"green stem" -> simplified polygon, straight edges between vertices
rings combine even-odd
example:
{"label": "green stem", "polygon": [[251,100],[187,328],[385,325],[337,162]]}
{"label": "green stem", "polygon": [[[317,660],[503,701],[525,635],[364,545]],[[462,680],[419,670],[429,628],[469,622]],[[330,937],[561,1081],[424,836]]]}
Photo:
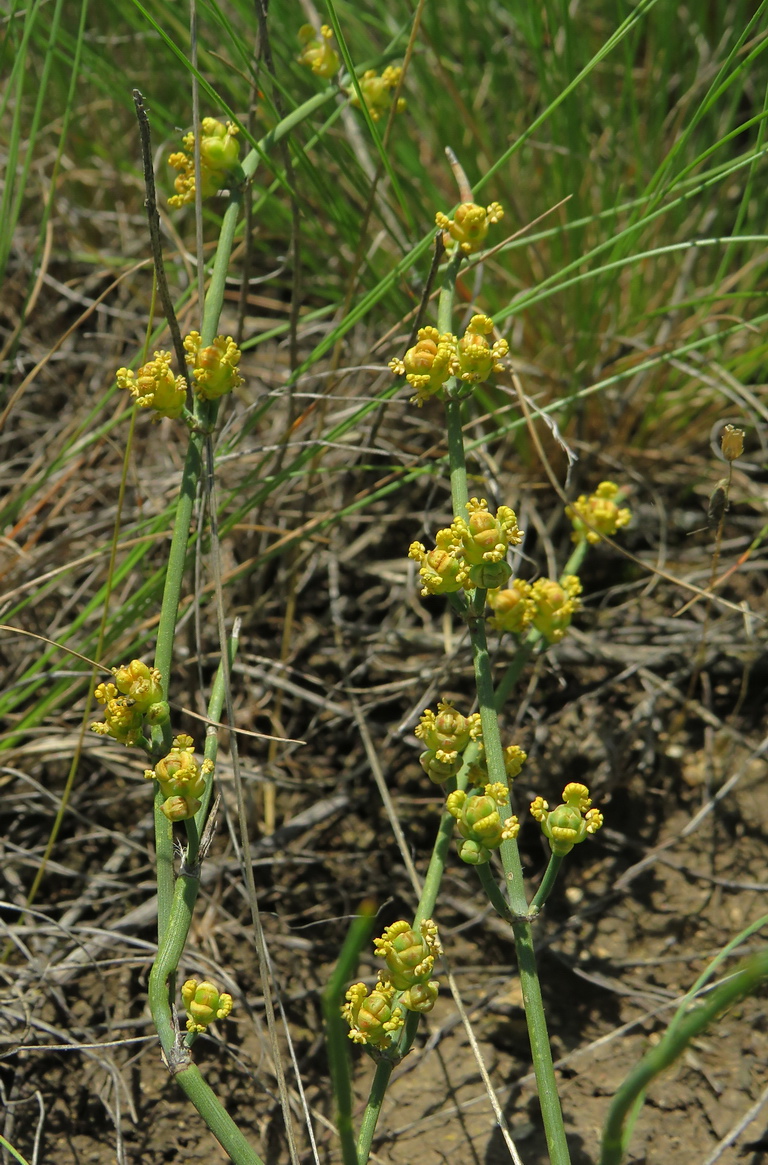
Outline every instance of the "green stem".
{"label": "green stem", "polygon": [[[195,497],[202,466],[202,432],[192,432],[190,436],[177,505],[163,593],[154,662],[162,677],[163,698],[167,700],[173,652],[173,643]],[[158,901],[158,944],[162,942],[168,923],[174,886],[173,862],[174,858],[172,825],[159,810],[164,798],[160,790],[159,783],[155,780],[155,804],[154,815]],[[152,731],[153,751],[156,759],[168,752],[171,746],[171,727],[167,724]]]}
{"label": "green stem", "polygon": [[[461,419],[461,402],[453,396],[457,383],[456,378],[452,376],[444,387],[452,505],[454,515],[466,517],[466,507],[468,496],[465,455]],[[464,256],[458,247],[445,268],[438,301],[437,328],[441,334],[452,332],[452,319],[456,280]]]}
{"label": "green stem", "polygon": [[[433,849],[413,923],[413,929],[418,931],[421,922],[433,917],[438,894],[447,859],[450,843],[454,833],[455,819],[446,811],[442,812]],[[457,787],[463,787],[467,784],[465,775],[462,783],[460,778],[457,782]]]}
{"label": "green stem", "polygon": [[377,1065],[367,1104],[364,1112],[357,1143],[357,1159],[358,1165],[366,1165],[370,1154],[374,1134],[390,1077],[395,1064],[394,1060],[380,1060]]}
{"label": "green stem", "polygon": [[[379,1061],[360,1130],[357,1153],[358,1165],[364,1165],[367,1160],[390,1074],[394,1065],[407,1055],[410,1050],[418,1028],[419,1013],[409,1012],[399,1038],[393,1047],[390,1059]],[[421,922],[433,916],[441,882],[455,825],[454,818],[446,811],[442,812],[430,860],[412,925],[418,931]],[[477,746],[471,743],[465,751],[462,766],[455,780],[456,788],[466,788],[468,767],[476,760]]]}
{"label": "green stem", "polygon": [[[192,411],[194,422],[190,432],[175,515],[161,606],[154,663],[161,673],[164,699],[168,697],[175,631],[196,496],[203,469],[203,447],[206,433],[215,426],[219,401],[205,401],[195,396]],[[225,212],[209,290],[206,296],[201,332],[202,345],[210,345],[216,334],[223,302],[225,283],[242,196],[236,189]],[[168,922],[173,892],[173,831],[159,808],[163,799],[156,781],[155,786],[155,834],[158,894],[158,943],[162,942]],[[157,758],[168,752],[171,745],[171,728],[167,724],[152,733],[153,750]]]}
{"label": "green stem", "polygon": [[[498,722],[484,620],[478,617],[470,620],[469,624],[484,749],[490,783],[501,783],[508,789],[508,783]],[[500,849],[509,903],[513,914],[523,916],[529,912],[517,842],[511,839],[501,844]]]}
{"label": "green stem", "polygon": [[[181,1036],[171,1007],[172,989],[177,968],[186,943],[200,884],[198,857],[199,847],[199,831],[209,804],[213,779],[208,782],[203,805],[197,816],[186,823],[189,843],[184,863],[175,882],[168,917],[158,944],[158,953],[150,974],[148,995],[151,1014],[160,1039],[166,1064],[169,1070],[236,1165],[263,1165],[261,1159],[250,1146],[191,1060],[188,1046]],[[208,706],[208,718],[218,722],[223,705],[226,668],[221,663],[218,669]],[[210,733],[206,741],[205,756],[215,761],[218,744],[216,733]],[[237,635],[234,631],[229,643],[230,667],[236,651]]]}
{"label": "green stem", "polygon": [[[219,723],[224,705],[227,679],[231,674],[239,643],[240,620],[236,619],[228,643],[228,665],[225,669],[222,661],[219,663],[210,694],[207,712],[208,718],[212,723]],[[188,845],[186,859],[187,865],[193,866],[198,861],[198,849],[200,836],[206,823],[214,786],[213,773],[206,781],[205,789],[200,799],[200,807],[192,820],[187,822]],[[219,740],[217,731],[208,730],[203,753],[205,759],[215,763],[217,758]]]}
{"label": "green stem", "polygon": [[358,1165],[366,1165],[370,1154],[372,1142],[391,1074],[395,1066],[409,1051],[417,1032],[421,1014],[408,1010],[400,1038],[384,1058],[378,1059],[376,1070],[361,1124],[357,1145],[357,1157]]}
{"label": "green stem", "polygon": [[204,1120],[210,1130],[236,1165],[264,1165],[263,1161],[250,1145],[243,1134],[225,1110],[195,1064],[191,1064],[175,1073],[175,1079]]}
{"label": "green stem", "polygon": [[[201,344],[204,348],[212,343],[217,333],[224,299],[225,286],[236,229],[242,205],[242,192],[236,188],[232,193],[227,208],[224,213],[212,271],[210,284],[205,297],[201,333]],[[212,429],[219,402],[203,402],[217,405],[216,409],[212,409],[213,416],[209,420]]]}
{"label": "green stem", "polygon": [[177,1029],[174,1023],[170,1005],[168,981],[174,976],[187,939],[199,886],[199,876],[192,872],[182,871],[176,880],[169,923],[150,974],[148,994],[151,1014],[169,1067],[173,1067],[177,1038]]}
{"label": "green stem", "polygon": [[[158,943],[158,953],[150,975],[149,993],[150,1009],[155,1020],[164,1050],[168,1056],[168,1042],[175,1033],[172,1026],[167,986],[167,981],[175,972],[186,942],[199,885],[198,847],[201,822],[197,817],[188,823],[189,846],[185,858],[184,868],[175,881],[167,924]],[[218,720],[223,703],[224,669],[220,663],[208,707],[208,715],[211,720]],[[215,761],[218,744],[217,736],[211,732],[206,742],[206,757]],[[230,641],[231,663],[236,650],[237,640],[234,634]],[[209,801],[212,782],[212,776],[207,783],[206,795]],[[172,842],[172,828],[165,815],[159,814],[169,827]]]}
{"label": "green stem", "polygon": [[453,514],[466,518],[466,509],[468,498],[467,478],[461,418],[461,402],[453,399],[445,401],[447,436]]}
{"label": "green stem", "polygon": [[569,1165],[570,1159],[563,1120],[535,957],[532,928],[529,922],[514,922],[512,926],[514,937],[527,1026],[538,1093],[551,1165]]}
{"label": "green stem", "polygon": [[491,904],[502,919],[510,923],[514,920],[508,903],[495,880],[489,862],[475,867],[482,886]]}
{"label": "green stem", "polygon": [[334,87],[330,87],[306,101],[281,120],[248,154],[242,164],[242,168],[246,178],[252,177],[261,161],[266,161],[269,149],[325,104],[337,97],[339,91]]}
{"label": "green stem", "polygon": [[[521,920],[529,911],[524,885],[522,867],[516,841],[511,839],[502,843],[500,850],[505,876],[508,899],[513,914],[519,918],[512,924],[533,1063],[551,1165],[569,1165],[570,1160],[559,1099],[536,964],[530,923]],[[468,619],[473,652],[475,675],[488,775],[491,783],[499,782],[508,787],[499,727],[484,621],[481,615]],[[480,604],[480,597],[474,596],[471,606],[476,609]]]}
{"label": "green stem", "polygon": [[538,889],[530,905],[531,912],[537,913],[542,908],[553,888],[563,861],[563,857],[553,854],[551,854],[549,863]]}
{"label": "green stem", "polygon": [[495,709],[500,712],[517,683],[535,648],[542,638],[541,633],[534,629],[529,632],[524,641],[520,643],[512,659],[495,690]]}

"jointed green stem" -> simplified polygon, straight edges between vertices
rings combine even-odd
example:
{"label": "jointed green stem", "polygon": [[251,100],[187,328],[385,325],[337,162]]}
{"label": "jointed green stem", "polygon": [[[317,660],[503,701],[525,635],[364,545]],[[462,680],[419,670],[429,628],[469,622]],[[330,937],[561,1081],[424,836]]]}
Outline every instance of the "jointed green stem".
{"label": "jointed green stem", "polygon": [[[552,1165],[568,1165],[570,1160],[564,1129],[535,958],[531,925],[524,921],[513,921],[512,925],[534,1068],[548,1148]],[[490,781],[508,784],[506,775],[485,633],[484,620],[469,621],[487,767]],[[502,843],[500,849],[510,907],[514,915],[525,916],[528,911],[519,852],[516,841],[512,839]]]}
{"label": "jointed green stem", "polygon": [[[466,507],[468,495],[464,446],[461,424],[461,403],[451,395],[457,383],[453,376],[445,385],[448,450],[453,514],[466,517]],[[452,332],[452,318],[456,279],[464,256],[458,248],[447,264],[443,278],[438,303],[437,327],[440,334]]]}
{"label": "jointed green stem", "polygon": [[174,1025],[170,1006],[168,981],[174,976],[186,942],[199,887],[199,876],[182,871],[176,880],[169,922],[150,974],[149,987],[149,998],[150,1008],[169,1067],[173,1070],[176,1056],[177,1029]]}
{"label": "jointed green stem", "polygon": [[[568,1165],[570,1161],[555,1077],[535,959],[531,926],[529,922],[523,921],[529,910],[524,884],[522,866],[516,841],[512,839],[502,843],[500,849],[510,910],[517,918],[512,924],[531,1048],[547,1142],[552,1165]],[[498,782],[508,787],[497,712],[498,704],[494,688],[484,620],[485,592],[479,589],[470,598],[467,620],[472,646],[475,677],[489,782]],[[449,430],[449,448],[461,438],[459,412],[447,410],[446,417]]]}
{"label": "jointed green stem", "polygon": [[[210,800],[210,781],[199,816],[186,823],[189,843],[182,868],[176,880],[167,921],[158,945],[158,953],[150,974],[149,989],[150,1010],[160,1038],[166,1063],[177,1082],[204,1118],[208,1126],[237,1165],[263,1165],[262,1161],[245,1139],[195,1065],[191,1062],[189,1050],[178,1029],[171,1006],[176,971],[186,943],[200,884],[198,859],[199,829]],[[217,721],[221,714],[224,691],[224,668],[220,666],[214,683],[208,708],[209,719]],[[206,756],[214,761],[217,748],[217,736],[211,733],[206,740]],[[230,664],[234,656],[237,636],[233,636],[230,646]]]}
{"label": "jointed green stem", "polygon": [[204,1120],[208,1127],[236,1165],[265,1165],[262,1160],[250,1145],[243,1134],[228,1114],[211,1088],[204,1079],[194,1063],[176,1073],[175,1079]]}
{"label": "jointed green stem", "polygon": [[455,515],[466,517],[466,509],[468,498],[467,476],[461,427],[461,403],[457,400],[446,400],[447,429],[450,469],[450,476],[453,511]]}

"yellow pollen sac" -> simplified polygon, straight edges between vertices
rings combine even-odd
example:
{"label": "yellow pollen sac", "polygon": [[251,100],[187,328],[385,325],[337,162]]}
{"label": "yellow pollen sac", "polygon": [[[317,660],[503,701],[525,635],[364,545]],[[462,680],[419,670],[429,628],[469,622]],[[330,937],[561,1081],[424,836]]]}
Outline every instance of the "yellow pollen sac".
{"label": "yellow pollen sac", "polygon": [[530,806],[531,815],[540,823],[544,835],[548,838],[553,855],[563,857],[577,844],[585,840],[587,836],[595,833],[603,824],[603,815],[596,809],[590,808],[591,804],[588,788],[582,784],[574,782],[567,785],[563,792],[563,802],[551,811],[543,798],[537,796]]}
{"label": "yellow pollen sac", "polygon": [[435,216],[436,225],[444,232],[444,240],[447,250],[457,245],[464,254],[472,254],[482,249],[489,226],[500,221],[504,214],[503,209],[498,202],[491,203],[488,207],[484,207],[469,202],[459,205],[452,220],[440,211]]}
{"label": "yellow pollen sac", "polygon": [[219,993],[215,985],[208,981],[199,982],[194,979],[188,979],[181,988],[182,999],[187,1013],[187,1031],[200,1034],[212,1021],[224,1019],[231,1013],[233,1002],[231,995],[224,993]]}
{"label": "yellow pollen sac", "polygon": [[211,345],[203,347],[200,334],[194,330],[183,341],[188,363],[193,366],[196,395],[202,399],[210,400],[217,399],[243,384],[245,380],[239,375],[238,368],[241,357],[241,353],[231,336],[218,335]]}
{"label": "yellow pollen sac", "polygon": [[162,417],[175,419],[181,416],[186,401],[187,383],[183,376],[174,376],[170,366],[171,354],[166,351],[155,351],[153,360],[140,367],[136,373],[124,367],[117,370],[116,380],[119,387],[128,390],[138,406],[142,408],[155,410],[156,420]]}
{"label": "yellow pollen sac", "polygon": [[[239,129],[232,123],[223,123],[214,118],[206,117],[201,122],[200,156],[201,168],[202,198],[212,197],[233,178],[242,176],[239,160],[239,143],[236,138]],[[179,207],[195,202],[195,171],[194,156],[195,134],[191,132],[183,136],[182,143],[185,149],[170,154],[168,164],[179,172],[174,181],[175,194],[168,199],[168,204],[173,207]]]}
{"label": "yellow pollen sac", "polygon": [[574,530],[571,540],[578,542],[583,539],[592,544],[598,544],[603,536],[612,537],[631,520],[631,509],[619,505],[623,494],[618,485],[608,480],[600,483],[595,491],[590,495],[580,495],[574,504],[566,507],[566,515],[572,523]]}
{"label": "yellow pollen sac", "polygon": [[326,79],[333,77],[340,68],[339,56],[329,43],[332,37],[332,31],[328,25],[322,25],[319,37],[311,24],[305,24],[299,29],[298,38],[302,48],[297,60],[303,66],[310,69],[316,75]]}
{"label": "yellow pollen sac", "polygon": [[[398,86],[402,72],[401,66],[388,66],[379,76],[375,70],[367,70],[359,80],[360,90],[366,106],[373,121],[378,121],[383,115],[388,113],[393,101],[392,91]],[[355,89],[351,87],[348,91],[351,106],[360,108],[360,99]],[[406,100],[400,96],[397,101],[396,112],[402,112],[406,107]]]}

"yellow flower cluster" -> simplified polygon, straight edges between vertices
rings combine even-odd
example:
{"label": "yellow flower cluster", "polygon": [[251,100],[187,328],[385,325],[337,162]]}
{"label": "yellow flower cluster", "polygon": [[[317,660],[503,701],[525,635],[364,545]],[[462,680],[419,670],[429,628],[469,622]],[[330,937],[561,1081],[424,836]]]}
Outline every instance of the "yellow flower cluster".
{"label": "yellow flower cluster", "polygon": [[182,985],[181,993],[187,1016],[186,1028],[190,1033],[202,1033],[211,1022],[225,1018],[231,1013],[233,1002],[231,995],[227,993],[219,993],[216,987],[209,981],[198,982],[194,979],[189,979]]}
{"label": "yellow flower cluster", "polygon": [[318,76],[329,79],[335,75],[339,68],[339,58],[337,52],[329,43],[333,34],[329,26],[322,24],[319,37],[312,24],[305,24],[299,29],[298,38],[302,47],[297,59],[300,64],[309,69]]}
{"label": "yellow flower cluster", "polygon": [[[483,741],[480,713],[473,713],[466,717],[457,711],[449,702],[440,701],[437,713],[426,708],[413,732],[426,746],[419,759],[421,766],[435,784],[440,784],[457,775],[465,759],[464,754],[469,744],[474,743],[474,756],[467,770],[469,779],[474,784],[481,787],[489,781]],[[528,755],[516,745],[509,745],[503,752],[505,771],[508,780],[513,780],[519,773]]]}
{"label": "yellow flower cluster", "polygon": [[591,495],[580,495],[574,504],[566,507],[566,514],[573,524],[574,530],[572,537],[574,543],[584,539],[592,544],[598,544],[603,536],[611,537],[631,521],[631,511],[626,507],[620,508],[619,503],[623,494],[618,485],[610,481],[602,481]]}
{"label": "yellow flower cluster", "polygon": [[187,383],[183,376],[174,376],[170,366],[171,353],[167,351],[155,351],[153,360],[140,367],[137,374],[125,367],[117,369],[116,378],[118,386],[123,389],[127,389],[141,408],[151,408],[155,410],[155,421],[163,417],[174,419],[181,415],[186,401]]}
{"label": "yellow flower cluster", "polygon": [[548,804],[543,798],[537,796],[530,806],[531,815],[540,823],[543,832],[548,839],[553,855],[560,857],[565,856],[573,847],[598,830],[604,822],[603,814],[592,806],[588,788],[581,783],[568,783],[563,792],[563,803],[550,812]]}
{"label": "yellow flower cluster", "polygon": [[407,556],[420,563],[421,595],[454,593],[463,589],[470,590],[475,587],[494,588],[502,586],[510,577],[511,569],[505,560],[509,546],[518,544],[522,539],[514,511],[510,507],[500,506],[495,514],[489,513],[487,501],[471,498],[467,505],[468,518],[456,517],[449,528],[437,531],[435,548],[429,551],[419,542],[412,543]]}
{"label": "yellow flower cluster", "polygon": [[205,791],[207,778],[214,771],[213,761],[205,760],[199,766],[194,756],[194,743],[191,737],[183,734],[174,738],[170,752],[156,764],[155,769],[146,769],[144,775],[146,779],[156,779],[159,783],[161,792],[166,799],[160,808],[169,821],[178,822],[193,817],[201,805],[200,799]]}
{"label": "yellow flower cluster", "polygon": [[201,337],[197,331],[193,331],[182,341],[195,381],[195,391],[198,397],[207,400],[217,399],[243,384],[243,379],[239,374],[238,367],[241,357],[241,353],[231,336],[218,335],[211,345],[203,347]]}
{"label": "yellow flower cluster", "polygon": [[533,625],[549,643],[557,643],[564,637],[575,612],[580,607],[581,582],[576,575],[566,575],[560,582],[547,578],[538,579],[531,588],[531,594],[535,607]]}
{"label": "yellow flower cluster", "polygon": [[490,317],[478,314],[472,317],[461,340],[449,332],[440,334],[436,328],[429,326],[418,329],[416,344],[409,348],[402,359],[392,359],[388,365],[395,375],[403,375],[416,392],[410,401],[421,407],[425,401],[438,394],[449,378],[454,376],[471,385],[485,380],[494,372],[500,372],[503,368],[501,362],[510,350],[507,341],[500,338],[489,344],[487,337],[495,327]]}
{"label": "yellow flower cluster", "polygon": [[521,579],[517,578],[512,580],[507,588],[489,591],[487,602],[494,612],[494,616],[489,621],[491,627],[496,631],[512,633],[520,635],[527,631],[532,624],[536,610],[536,605],[532,598],[532,589],[531,584]]}
{"label": "yellow flower cluster", "polygon": [[375,953],[385,961],[386,969],[380,970],[376,985],[370,993],[364,983],[355,983],[346,992],[347,1003],[342,1007],[342,1015],[350,1026],[349,1038],[355,1042],[368,1045],[383,1052],[393,1044],[397,1031],[403,1026],[406,1011],[427,1012],[434,1006],[440,984],[431,978],[436,957],[441,953],[436,924],[431,920],[424,920],[417,931],[404,920],[400,920],[385,929],[381,937],[374,940]]}
{"label": "yellow flower cluster", "polygon": [[[128,390],[140,408],[151,408],[155,411],[154,421],[162,417],[174,419],[182,415],[186,402],[187,380],[181,375],[174,377],[170,366],[171,354],[166,351],[156,351],[153,359],[134,372],[124,367],[117,370],[116,379],[119,387]],[[244,383],[238,369],[241,353],[231,336],[218,335],[210,345],[202,346],[200,333],[193,331],[182,340],[188,364],[192,366],[195,393],[201,399],[210,400],[217,399]]]}
{"label": "yellow flower cluster", "polygon": [[[392,103],[393,90],[398,86],[403,69],[399,66],[388,66],[379,76],[375,70],[367,70],[359,80],[360,90],[372,120],[377,121],[384,115],[388,113]],[[354,88],[348,88],[348,92],[351,104],[357,108],[361,106],[360,98]],[[396,112],[402,112],[406,107],[406,101],[402,96],[397,99]]]}
{"label": "yellow flower cluster", "polygon": [[439,784],[456,775],[461,767],[463,753],[470,741],[476,739],[480,732],[480,713],[474,713],[467,717],[458,712],[449,702],[440,701],[437,714],[426,708],[413,732],[424,743],[425,749],[419,759],[423,769],[434,783]]}
{"label": "yellow flower cluster", "polygon": [[477,865],[486,864],[490,859],[491,851],[499,847],[503,841],[516,838],[520,827],[516,815],[502,819],[499,809],[508,804],[509,796],[507,789],[501,782],[487,784],[482,792],[478,791],[468,793],[462,790],[457,790],[449,794],[446,803],[446,809],[456,819],[459,832],[463,840],[458,843],[458,852],[461,859],[468,864]]}
{"label": "yellow flower cluster", "polygon": [[[472,785],[483,788],[489,781],[489,775],[484,743],[481,735],[476,739],[477,755],[468,768],[467,773],[469,781]],[[502,750],[505,773],[508,781],[513,781],[519,774],[527,758],[527,753],[517,745],[511,744]]]}
{"label": "yellow flower cluster", "polygon": [[99,735],[108,736],[129,747],[144,741],[144,728],[163,723],[169,718],[169,705],[163,700],[161,678],[159,671],[138,660],[133,660],[127,665],[112,669],[114,682],[100,683],[95,689],[94,694],[97,701],[104,706],[104,721],[91,724],[91,730]]}
{"label": "yellow flower cluster", "polygon": [[[132,660],[129,664],[111,669],[115,682],[99,683],[94,692],[96,700],[104,706],[104,721],[91,724],[91,730],[99,735],[111,737],[124,745],[149,747],[148,729],[166,723],[170,716],[170,707],[163,697],[161,672],[139,660]],[[199,765],[195,759],[193,739],[186,735],[175,736],[169,753],[155,764],[155,769],[145,769],[144,778],[157,780],[165,800],[160,809],[171,822],[192,818],[200,807],[207,780],[214,768],[213,761],[205,760]]]}
{"label": "yellow flower cluster", "polygon": [[[215,195],[218,190],[228,185],[231,179],[240,175],[239,152],[239,143],[236,138],[239,129],[231,122],[225,124],[212,117],[205,117],[201,123],[202,134],[200,142],[201,189],[203,198]],[[168,164],[179,172],[174,181],[175,194],[168,199],[169,206],[178,207],[195,202],[195,174],[194,157],[195,135],[190,131],[182,139],[184,150],[169,155]]]}
{"label": "yellow flower cluster", "polygon": [[560,582],[544,577],[532,584],[516,578],[508,588],[489,591],[488,602],[494,613],[489,623],[496,631],[522,634],[533,626],[551,643],[559,642],[563,638],[580,603],[581,583],[576,575],[567,575]]}
{"label": "yellow flower cluster", "polygon": [[483,248],[489,225],[498,223],[504,216],[502,205],[495,201],[485,208],[469,201],[458,206],[453,219],[438,211],[435,217],[436,224],[443,232],[443,238],[447,251],[458,245],[461,251],[467,255],[475,253]]}

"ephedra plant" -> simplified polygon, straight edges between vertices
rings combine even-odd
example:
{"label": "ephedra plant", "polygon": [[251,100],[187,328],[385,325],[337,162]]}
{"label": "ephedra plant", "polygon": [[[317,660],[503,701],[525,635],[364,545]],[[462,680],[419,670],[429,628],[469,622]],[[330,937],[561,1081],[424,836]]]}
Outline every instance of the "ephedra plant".
{"label": "ephedra plant", "polygon": [[[499,718],[515,693],[527,663],[564,638],[580,606],[580,569],[590,548],[612,541],[632,519],[622,483],[604,480],[565,507],[574,535],[571,555],[555,576],[528,581],[513,571],[514,551],[523,539],[516,512],[509,503],[493,507],[468,480],[463,419],[466,401],[508,368],[509,347],[495,320],[477,310],[461,328],[455,295],[461,274],[485,258],[506,210],[497,202],[479,203],[457,164],[453,164],[462,201],[450,212],[434,207],[434,222],[400,274],[432,251],[432,273],[441,285],[433,321],[429,278],[412,337],[389,363],[396,386],[406,385],[412,409],[442,403],[441,435],[447,443],[452,519],[423,543],[414,536],[401,553],[417,566],[421,598],[448,603],[455,624],[470,642],[476,701],[463,709],[444,699],[423,711],[416,732],[426,788],[441,790],[433,845],[416,912],[387,926],[372,942],[381,967],[374,985],[352,980],[360,948],[367,942],[373,922],[362,905],[323,997],[334,1111],[344,1165],[363,1165],[368,1160],[391,1074],[412,1048],[422,1016],[432,1010],[441,987],[440,887],[453,842],[461,862],[473,867],[489,902],[512,934],[549,1158],[556,1165],[570,1161],[536,962],[536,923],[569,854],[601,829],[604,817],[582,781],[544,789],[528,804],[520,804],[513,785],[527,758],[517,743],[503,740]],[[215,794],[218,729],[225,714],[232,725],[231,672],[237,649],[237,631],[221,636],[221,663],[209,697],[204,740],[179,731],[168,699],[182,590],[197,492],[216,478],[211,438],[243,381],[241,352],[233,337],[220,331],[224,291],[247,188],[262,159],[300,121],[340,95],[377,122],[402,108],[400,68],[391,65],[348,77],[341,91],[332,86],[276,124],[259,146],[242,158],[237,124],[205,116],[168,160],[175,173],[172,208],[184,208],[226,188],[229,193],[199,327],[181,336],[164,276],[156,223],[150,150],[145,148],[145,171],[158,291],[170,329],[170,344],[116,371],[116,382],[140,411],[187,428],[188,446],[180,479],[154,659],[119,662],[93,692],[104,712],[94,731],[146,757],[136,770],[153,790],[158,917],[157,952],[149,980],[149,1003],[168,1069],[235,1163],[260,1163],[263,1158],[194,1062],[194,1043],[212,1022],[225,1033],[232,995],[202,973],[177,985],[176,975],[188,939],[205,862],[216,827]],[[696,1005],[691,995],[661,1043],[619,1090],[606,1127],[601,1162],[615,1165],[626,1147],[625,1123],[647,1086],[716,1016],[765,978],[765,959],[751,963]],[[330,28],[304,27],[299,60],[323,81],[333,78],[340,68]],[[523,828],[540,830],[551,855],[531,891],[524,880],[517,837]],[[351,1059],[362,1048],[376,1064],[367,1105],[357,1128],[352,1116]],[[259,922],[242,797],[239,802],[244,868],[258,933]],[[489,646],[501,637],[511,649],[504,672],[493,671]],[[261,980],[269,982],[269,963],[262,957]],[[520,388],[520,411],[531,410]],[[741,454],[731,430],[732,457]],[[236,733],[229,745],[236,763]]]}
{"label": "ephedra plant", "polygon": [[[498,718],[528,659],[564,637],[580,602],[579,568],[589,547],[615,535],[631,520],[619,486],[606,480],[568,507],[575,547],[560,576],[528,582],[513,576],[509,553],[523,538],[513,508],[502,504],[494,512],[483,498],[469,496],[462,429],[462,403],[485,381],[501,370],[509,348],[489,317],[475,313],[460,338],[452,330],[456,281],[463,265],[484,251],[488,231],[504,217],[500,204],[476,205],[458,168],[464,200],[450,216],[436,212],[435,254],[443,256],[436,325],[420,326],[404,357],[391,360],[392,374],[406,377],[416,409],[432,398],[443,400],[454,520],[436,533],[431,547],[414,540],[407,555],[418,563],[422,596],[445,596],[471,643],[478,710],[461,712],[446,701],[424,711],[415,733],[424,747],[419,759],[426,778],[443,789],[446,798],[415,917],[391,923],[373,943],[382,965],[373,989],[360,982],[347,987],[341,1009],[338,996],[346,970],[354,964],[365,927],[356,927],[325,997],[329,1053],[344,1161],[363,1165],[368,1158],[390,1075],[412,1046],[422,1015],[433,1008],[438,991],[440,884],[454,833],[460,860],[475,869],[488,898],[513,935],[548,1150],[553,1165],[566,1165],[569,1157],[535,958],[534,926],[568,854],[602,827],[603,816],[580,781],[565,785],[561,801],[550,806],[550,789],[529,804],[528,814],[547,839],[552,856],[533,896],[526,889],[517,841],[522,822],[511,809],[512,785],[526,758],[522,748],[502,741]],[[227,1019],[233,999],[208,980],[189,979],[180,987],[186,1031],[177,1020],[174,979],[189,931],[214,817],[210,815],[217,744],[216,732],[208,729],[202,762],[197,760],[193,738],[175,733],[167,697],[173,639],[193,498],[203,466],[203,453],[221,405],[240,383],[240,352],[231,337],[217,333],[231,228],[239,203],[235,193],[222,232],[200,332],[191,332],[180,344],[191,376],[173,372],[171,353],[160,349],[134,373],[122,367],[116,377],[142,410],[188,425],[189,446],[175,523],[154,666],[136,660],[114,669],[114,679],[95,688],[105,716],[94,728],[129,747],[143,749],[152,763],[143,775],[154,784],[158,891],[158,953],[150,977],[149,998],[166,1065],[232,1158],[239,1163],[261,1160],[192,1060],[193,1043],[210,1022]],[[256,162],[251,154],[241,167],[234,128],[209,118],[171,160],[178,172],[176,204],[195,196],[195,164],[200,166],[204,193],[243,179]],[[352,1128],[347,1036],[377,1062],[369,1100],[358,1132]],[[511,636],[516,646],[505,674],[493,683],[488,634]],[[212,726],[220,720],[235,642],[229,644],[207,711]],[[614,1122],[607,1136],[605,1161],[613,1161],[620,1139]],[[753,967],[728,996],[750,989],[763,972]],[[697,1031],[725,1002],[710,1006],[686,1025]],[[174,825],[185,830],[181,861],[174,861]],[[691,1036],[679,1026],[677,1052]]]}
{"label": "ephedra plant", "polygon": [[[528,900],[516,838],[522,825],[510,808],[510,786],[526,759],[522,748],[501,741],[498,714],[527,657],[562,639],[578,606],[581,587],[576,573],[588,546],[624,527],[631,518],[616,484],[604,481],[590,497],[582,496],[568,510],[574,525],[575,548],[559,579],[540,578],[533,584],[512,577],[508,553],[522,538],[513,509],[503,504],[493,513],[484,499],[469,498],[461,425],[462,401],[500,368],[509,348],[503,339],[489,340],[495,326],[490,318],[476,313],[459,339],[451,330],[455,284],[462,264],[483,250],[488,230],[504,216],[499,203],[481,207],[466,197],[451,217],[437,212],[435,246],[446,253],[436,325],[420,327],[412,347],[390,367],[413,388],[415,408],[434,396],[444,401],[454,516],[451,526],[436,532],[433,548],[413,541],[407,555],[418,562],[423,596],[446,596],[471,640],[478,711],[464,714],[445,702],[425,711],[416,732],[425,747],[419,759],[426,776],[447,794],[415,918],[392,923],[374,943],[384,965],[372,991],[362,982],[347,988],[342,1014],[352,1041],[366,1047],[378,1066],[357,1140],[347,1119],[339,1124],[345,1160],[366,1162],[389,1076],[411,1047],[421,1015],[433,1007],[439,990],[434,968],[441,951],[435,917],[450,839],[457,829],[459,858],[476,869],[489,900],[513,932],[551,1161],[561,1165],[569,1159],[534,954],[533,926],[567,854],[599,829],[604,820],[582,783],[569,782],[555,807],[539,795],[528,810],[550,843],[551,860],[534,897]],[[168,1068],[236,1162],[260,1161],[193,1062],[190,1048],[209,1022],[226,1019],[233,1000],[209,981],[186,980],[180,992],[187,1016],[185,1035],[174,1017],[174,978],[190,927],[205,853],[216,758],[216,732],[207,733],[203,761],[197,762],[193,738],[174,731],[167,697],[173,638],[194,493],[202,466],[201,448],[213,429],[221,402],[240,384],[240,352],[231,337],[218,334],[221,274],[226,268],[228,235],[224,227],[200,331],[188,334],[180,344],[192,376],[173,372],[171,354],[161,349],[135,373],[120,368],[116,379],[141,409],[187,425],[190,434],[153,667],[137,660],[115,668],[112,682],[100,683],[94,692],[105,713],[93,730],[146,753],[152,764],[143,775],[154,784],[158,891],[158,954],[150,978],[150,1004]],[[172,155],[179,206],[195,196],[195,150],[206,193],[244,177],[256,160],[251,156],[240,166],[234,128],[208,118],[199,134],[185,137],[186,153]],[[494,632],[515,636],[518,647],[504,679],[494,686],[487,639],[489,621]],[[335,1047],[330,1054],[339,1109],[350,1112],[344,1050]],[[207,710],[212,725],[219,721],[229,671],[226,654]],[[186,839],[178,869],[174,860],[174,824],[184,827]],[[329,1039],[338,1045],[340,1027],[329,1016]],[[503,872],[500,885],[490,859],[498,852]]]}

